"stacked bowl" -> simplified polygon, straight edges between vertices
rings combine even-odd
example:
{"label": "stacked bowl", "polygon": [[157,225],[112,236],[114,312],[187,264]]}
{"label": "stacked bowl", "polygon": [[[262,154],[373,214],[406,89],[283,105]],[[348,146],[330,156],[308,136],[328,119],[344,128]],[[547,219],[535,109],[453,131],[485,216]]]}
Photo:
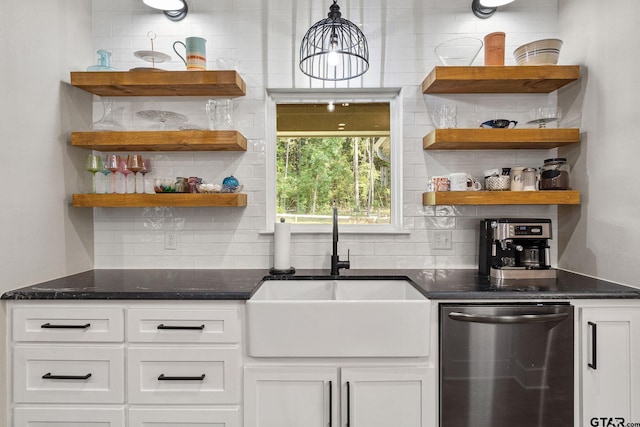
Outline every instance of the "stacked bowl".
{"label": "stacked bowl", "polygon": [[519,47],[514,51],[514,55],[517,65],[556,65],[559,57],[560,49],[563,43],[562,40],[556,39],[544,39],[531,42],[523,45]]}

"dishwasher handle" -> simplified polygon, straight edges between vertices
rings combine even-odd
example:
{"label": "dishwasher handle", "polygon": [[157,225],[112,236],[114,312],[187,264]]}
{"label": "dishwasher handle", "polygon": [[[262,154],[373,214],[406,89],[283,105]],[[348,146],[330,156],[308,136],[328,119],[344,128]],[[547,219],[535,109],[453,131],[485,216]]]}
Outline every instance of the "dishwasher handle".
{"label": "dishwasher handle", "polygon": [[508,315],[485,315],[471,314],[456,312],[450,312],[448,315],[452,320],[475,323],[494,324],[525,324],[540,323],[559,322],[569,317],[569,313],[536,314]]}

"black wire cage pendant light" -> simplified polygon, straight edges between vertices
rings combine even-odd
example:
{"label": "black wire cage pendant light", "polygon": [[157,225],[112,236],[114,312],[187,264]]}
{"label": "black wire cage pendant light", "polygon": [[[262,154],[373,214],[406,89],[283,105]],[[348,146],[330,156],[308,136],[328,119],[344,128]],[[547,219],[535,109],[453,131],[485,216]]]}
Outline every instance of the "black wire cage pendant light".
{"label": "black wire cage pendant light", "polygon": [[302,40],[300,48],[300,69],[304,74],[316,79],[333,81],[348,80],[362,75],[369,69],[369,55],[367,41],[361,30],[350,21],[341,17],[340,8],[337,4],[337,0],[333,0],[328,17],[315,23],[307,32]]}

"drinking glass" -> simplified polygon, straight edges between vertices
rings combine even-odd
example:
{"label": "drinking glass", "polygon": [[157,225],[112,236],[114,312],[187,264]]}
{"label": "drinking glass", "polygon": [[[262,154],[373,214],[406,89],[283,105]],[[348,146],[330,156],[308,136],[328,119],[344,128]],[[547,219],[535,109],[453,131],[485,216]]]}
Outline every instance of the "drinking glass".
{"label": "drinking glass", "polygon": [[233,101],[230,99],[209,99],[206,104],[206,110],[209,120],[209,130],[229,130],[233,129]]}
{"label": "drinking glass", "polygon": [[450,104],[444,104],[435,109],[435,126],[438,128],[457,128],[457,110],[456,105]]}
{"label": "drinking glass", "polygon": [[[142,193],[142,188],[138,189],[137,180],[137,174],[143,167],[143,161],[141,155],[128,155],[126,163],[127,164],[127,168],[133,175],[133,188],[129,188],[127,192],[134,193]],[[139,186],[142,187],[142,185]]]}
{"label": "drinking glass", "polygon": [[120,156],[118,155],[111,154],[106,156],[105,166],[112,174],[112,182],[111,189],[112,187],[112,192],[116,193],[116,173],[119,170]]}
{"label": "drinking glass", "polygon": [[120,190],[124,193],[131,193],[132,188],[129,188],[128,181],[128,177],[132,172],[132,171],[128,169],[127,163],[127,159],[123,157],[121,157],[119,161],[119,165],[118,172],[119,172],[123,175],[124,179],[124,191]]}
{"label": "drinking glass", "polygon": [[89,154],[86,158],[85,163],[85,169],[92,174],[92,193],[96,193],[96,181],[95,174],[103,169],[103,164],[102,157],[98,155],[93,154]]}
{"label": "drinking glass", "polygon": [[113,192],[113,190],[109,185],[107,177],[111,172],[107,166],[107,161],[106,156],[103,162],[103,167],[100,171],[104,176],[104,193],[107,194]]}
{"label": "drinking glass", "polygon": [[[144,158],[143,161],[143,165],[140,173],[143,177],[143,184],[142,193],[155,193],[154,187],[152,182],[147,182],[146,174],[152,172],[152,164],[150,158]],[[137,191],[137,186],[136,189]]]}

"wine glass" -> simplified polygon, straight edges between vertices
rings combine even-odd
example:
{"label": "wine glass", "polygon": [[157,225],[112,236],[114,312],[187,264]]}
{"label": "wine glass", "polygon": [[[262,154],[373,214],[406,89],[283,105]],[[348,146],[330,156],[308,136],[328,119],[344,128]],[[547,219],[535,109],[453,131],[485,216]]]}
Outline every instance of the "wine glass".
{"label": "wine glass", "polygon": [[109,186],[108,182],[107,177],[111,172],[107,166],[107,160],[106,156],[103,162],[103,168],[98,172],[100,172],[105,175],[104,176],[104,193],[107,194],[113,192],[113,189]]}
{"label": "wine glass", "polygon": [[89,154],[86,158],[85,163],[85,169],[92,174],[92,193],[96,193],[96,181],[95,174],[103,169],[103,164],[102,157],[98,155],[93,154]]}
{"label": "wine glass", "polygon": [[105,164],[105,168],[109,170],[112,174],[112,192],[116,192],[116,172],[119,172],[120,155],[110,154],[106,156]]}
{"label": "wine glass", "polygon": [[[143,178],[143,185],[142,192],[145,193],[155,193],[155,190],[153,189],[153,185],[148,184],[145,177],[147,173],[148,173],[152,172],[152,168],[151,159],[146,157],[143,161],[142,169],[139,171]],[[145,188],[149,185],[151,189],[151,190]],[[138,190],[137,186],[135,190]]]}
{"label": "wine glass", "polygon": [[127,159],[123,157],[121,157],[118,164],[119,165],[118,170],[124,177],[124,193],[131,193],[130,189],[127,184],[128,178],[127,180],[128,176],[129,175],[133,172],[128,169],[127,163]]}
{"label": "wine glass", "polygon": [[142,193],[142,190],[137,188],[137,184],[136,179],[137,174],[143,167],[142,155],[128,155],[126,163],[128,169],[133,175],[133,188],[129,189],[130,190],[126,192],[135,193]]}

